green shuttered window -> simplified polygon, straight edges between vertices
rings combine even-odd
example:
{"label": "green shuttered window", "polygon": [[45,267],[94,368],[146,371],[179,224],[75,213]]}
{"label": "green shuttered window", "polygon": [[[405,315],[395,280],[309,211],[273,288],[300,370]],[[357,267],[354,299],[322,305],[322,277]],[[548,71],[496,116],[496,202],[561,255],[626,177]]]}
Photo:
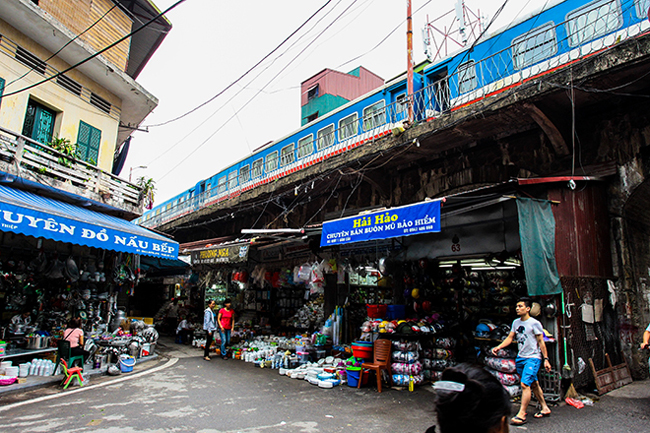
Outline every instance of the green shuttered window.
{"label": "green shuttered window", "polygon": [[5,80],[2,78],[0,78],[0,106],[1,108],[2,101],[2,97],[5,85]]}
{"label": "green shuttered window", "polygon": [[77,143],[77,154],[78,158],[94,165],[97,165],[101,138],[101,131],[98,129],[82,121],[80,121]]}

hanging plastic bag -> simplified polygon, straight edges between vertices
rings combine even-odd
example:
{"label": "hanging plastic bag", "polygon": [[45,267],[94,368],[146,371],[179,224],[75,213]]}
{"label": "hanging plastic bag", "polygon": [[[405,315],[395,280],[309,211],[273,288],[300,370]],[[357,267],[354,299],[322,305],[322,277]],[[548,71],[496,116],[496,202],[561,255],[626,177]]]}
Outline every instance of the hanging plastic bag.
{"label": "hanging plastic bag", "polygon": [[320,283],[324,282],[324,275],[322,265],[319,263],[315,263],[312,267],[311,278],[311,282],[314,283]]}
{"label": "hanging plastic bag", "polygon": [[298,282],[305,282],[303,283],[309,282],[311,277],[312,269],[310,265],[306,263],[305,263],[300,266],[298,273],[298,278],[295,280]]}

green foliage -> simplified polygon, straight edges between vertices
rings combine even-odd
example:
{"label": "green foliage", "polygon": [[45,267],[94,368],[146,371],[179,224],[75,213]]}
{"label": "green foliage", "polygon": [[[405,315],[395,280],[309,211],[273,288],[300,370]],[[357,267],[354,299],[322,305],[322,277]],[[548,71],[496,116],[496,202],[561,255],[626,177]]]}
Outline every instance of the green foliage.
{"label": "green foliage", "polygon": [[59,157],[58,162],[62,165],[66,167],[70,167],[73,159],[77,158],[77,145],[72,143],[69,139],[56,136],[51,139],[51,140],[48,144],[51,148],[55,150],[64,155]]}
{"label": "green foliage", "polygon": [[155,191],[156,191],[155,182],[152,178],[145,178],[144,176],[138,178],[136,182],[137,186],[141,189],[141,200],[144,200],[144,204],[147,209],[151,209],[153,207]]}

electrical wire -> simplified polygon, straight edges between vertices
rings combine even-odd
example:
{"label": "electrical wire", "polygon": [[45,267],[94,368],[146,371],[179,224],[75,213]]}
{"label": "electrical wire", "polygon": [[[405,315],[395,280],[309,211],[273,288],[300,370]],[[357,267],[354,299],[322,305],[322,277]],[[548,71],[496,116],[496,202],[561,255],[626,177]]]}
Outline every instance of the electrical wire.
{"label": "electrical wire", "polygon": [[[92,24],[65,44],[58,50],[45,60],[41,63],[46,63],[64,50],[68,46],[80,37],[90,30],[108,15],[112,11],[118,6],[115,4]],[[17,78],[6,84],[7,86],[12,84],[20,80],[35,70],[35,67],[31,67],[27,72]]]}
{"label": "electrical wire", "polygon": [[[241,88],[224,103],[215,110],[205,119],[176,142],[163,151],[157,154],[155,158],[145,165],[149,166],[174,149],[205,124],[237,97],[241,93],[249,87],[246,86]],[[249,84],[254,81],[264,72],[278,59],[284,55],[290,49],[295,45],[295,41],[285,52],[276,57],[269,66],[265,68],[249,81]],[[334,8],[326,13],[323,18],[319,19],[315,25],[316,25],[330,13],[342,1],[339,1],[334,7]],[[313,17],[313,15],[309,19],[300,26],[302,27],[309,22]],[[257,90],[256,96],[261,93],[263,93],[263,89]],[[234,116],[236,117],[241,108],[239,111],[235,111]],[[234,117],[230,117],[226,122],[227,123]],[[222,125],[220,129],[226,125]],[[312,30],[313,26],[308,32]]]}
{"label": "electrical wire", "polygon": [[[241,111],[253,101],[261,92],[257,92],[241,107],[202,142],[169,170],[158,179],[161,180],[171,173],[188,159],[202,147],[223,128]],[[354,0],[351,4],[318,34],[310,43],[291,59],[289,63],[286,65],[265,84],[262,89],[267,87],[280,75],[300,56],[304,53],[304,51],[329,29],[341,16],[343,14],[358,0]]]}
{"label": "electrical wire", "polygon": [[38,82],[15,91],[5,93],[3,97],[11,96],[32,89],[52,80],[84,64],[98,56],[141,31],[149,25],[165,14],[176,8],[178,6],[187,0],[179,0],[164,11],[145,23],[143,26],[133,31],[107,46],[68,68]]}
{"label": "electrical wire", "polygon": [[235,85],[245,77],[278,50],[307,24],[328,5],[330,4],[332,0],[327,0],[327,2],[317,10],[304,22],[290,34],[278,45],[255,64],[235,80],[209,99],[190,110],[176,117],[166,121],[155,124],[147,125],[145,127],[157,127],[167,125],[183,118],[195,112],[213,101]]}
{"label": "electrical wire", "polygon": [[[442,127],[438,128],[420,136],[420,137],[425,138],[430,136],[444,129],[447,129],[477,115],[478,111],[473,111],[458,119],[454,122],[446,124]],[[509,89],[501,94],[495,99],[491,101],[480,109],[483,111],[493,105],[498,103],[504,99],[511,96],[515,89]],[[385,161],[377,167],[369,167],[370,164],[380,156],[376,156],[360,170],[367,171],[375,170],[384,166],[387,162]],[[519,90],[528,88],[532,86],[537,86],[539,82],[530,81],[519,86]],[[613,89],[618,89],[634,83],[640,80],[650,73],[649,73],[628,83],[612,88]],[[400,147],[406,145],[407,147],[402,153],[412,146],[412,142],[407,142],[395,147]],[[592,90],[598,92],[607,92],[614,94],[613,92],[609,92],[609,89],[591,89]],[[293,189],[291,188],[287,191],[277,196],[276,197],[285,195]],[[180,226],[174,229],[184,229],[191,226]],[[256,204],[252,204],[250,208],[261,205],[262,202]],[[576,86],[575,88],[581,90],[589,91],[590,89],[584,89]],[[342,168],[350,165],[351,161],[347,163],[343,164]],[[553,83],[548,83],[548,84],[560,87],[564,87]],[[198,223],[198,225],[209,224],[209,222]],[[630,96],[647,96],[645,95],[634,95],[630,94]],[[604,55],[605,51],[600,53],[596,55]],[[392,156],[389,160],[399,155],[397,154]],[[588,59],[581,59],[580,62],[586,61]],[[311,221],[313,217],[307,221]]]}

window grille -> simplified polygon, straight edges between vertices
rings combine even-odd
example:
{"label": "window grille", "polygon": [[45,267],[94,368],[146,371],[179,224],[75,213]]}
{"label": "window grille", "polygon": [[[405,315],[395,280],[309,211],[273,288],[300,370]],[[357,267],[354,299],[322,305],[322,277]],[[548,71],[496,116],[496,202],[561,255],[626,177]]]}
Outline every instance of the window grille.
{"label": "window grille", "polygon": [[278,168],[278,153],[279,152],[276,151],[269,153],[266,158],[266,173],[270,173]]}
{"label": "window grille", "polygon": [[617,0],[599,0],[568,14],[566,26],[569,37],[569,45],[575,47],[592,40],[617,30],[622,24],[622,14]]}
{"label": "window grille", "polygon": [[460,94],[466,93],[474,90],[477,86],[477,81],[475,65],[474,61],[470,60],[460,65],[458,69],[459,91]]}
{"label": "window grille", "polygon": [[257,160],[255,160],[252,164],[252,174],[253,178],[257,178],[262,176],[263,172],[263,159],[261,158]]}
{"label": "window grille", "polygon": [[281,166],[285,166],[293,163],[295,160],[294,144],[292,143],[281,149]]}
{"label": "window grille", "polygon": [[558,48],[557,40],[554,23],[548,23],[529,32],[515,39],[512,45],[512,50],[513,62],[515,69],[522,69],[557,54]]}
{"label": "window grille", "polygon": [[317,151],[319,151],[329,147],[334,144],[334,125],[332,124],[322,129],[317,132]]}
{"label": "window grille", "polygon": [[235,170],[228,174],[228,188],[231,189],[235,188],[238,184],[238,172]]}
{"label": "window grille", "polygon": [[368,131],[378,127],[385,124],[385,101],[382,100],[363,109],[363,123],[364,131]]}
{"label": "window grille", "polygon": [[219,194],[223,193],[227,191],[227,178],[228,177],[224,176],[218,179],[217,188],[217,193]]}
{"label": "window grille", "polygon": [[303,158],[313,153],[313,137],[311,134],[307,136],[302,138],[298,142],[298,159]]}
{"label": "window grille", "polygon": [[250,181],[250,169],[249,165],[246,165],[241,167],[240,172],[240,184],[246,183],[246,182]]}
{"label": "window grille", "polygon": [[358,134],[358,113],[353,113],[339,121],[339,141],[343,141]]}

